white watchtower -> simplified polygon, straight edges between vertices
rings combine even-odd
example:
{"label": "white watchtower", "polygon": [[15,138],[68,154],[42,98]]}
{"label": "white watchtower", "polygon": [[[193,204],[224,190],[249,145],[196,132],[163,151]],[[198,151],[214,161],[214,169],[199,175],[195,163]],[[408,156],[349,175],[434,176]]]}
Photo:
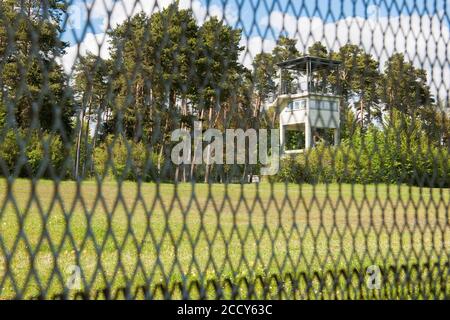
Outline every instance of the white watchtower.
{"label": "white watchtower", "polygon": [[[320,142],[324,135],[323,130],[330,131],[332,138],[330,143],[337,145],[339,141],[340,118],[339,114],[340,106],[340,99],[337,82],[340,62],[324,58],[308,56],[298,58],[278,63],[279,73],[278,93],[275,99],[268,107],[274,107],[280,110],[280,142],[282,155],[302,152]],[[304,136],[294,149],[289,149],[286,140],[286,132],[298,132]]]}

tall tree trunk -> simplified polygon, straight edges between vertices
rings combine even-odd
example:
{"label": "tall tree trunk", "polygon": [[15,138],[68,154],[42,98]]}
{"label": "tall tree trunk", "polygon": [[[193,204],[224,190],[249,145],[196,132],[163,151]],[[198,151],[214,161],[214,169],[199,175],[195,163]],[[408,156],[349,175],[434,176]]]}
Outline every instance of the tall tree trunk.
{"label": "tall tree trunk", "polygon": [[[187,106],[187,102],[186,97],[183,97],[182,100],[182,113],[184,117],[187,117],[188,113]],[[188,181],[187,180],[186,174],[187,164],[183,163],[182,168],[183,169],[182,176],[182,181],[184,182]],[[186,126],[183,122],[182,127],[183,128],[187,127]]]}
{"label": "tall tree trunk", "polygon": [[162,139],[159,153],[158,158],[158,162],[157,166],[159,173],[160,176],[161,174],[161,168],[165,147],[164,137],[164,133],[166,132],[168,126],[168,122],[169,122],[166,117],[164,127],[164,131],[161,133]]}
{"label": "tall tree trunk", "polygon": [[141,90],[141,86],[139,85],[139,81],[137,81],[135,89],[135,101],[134,105],[135,113],[135,119],[134,138],[134,142],[139,142],[141,138],[142,134],[142,126],[141,115],[139,107],[140,103],[142,100]]}
{"label": "tall tree trunk", "polygon": [[[174,181],[177,182],[179,181],[180,171],[180,166],[181,168],[182,177],[181,181],[186,182],[186,164],[182,163],[181,165],[177,165],[175,169],[175,172]],[[183,95],[181,103],[181,114],[184,118],[187,114],[186,99]],[[182,120],[184,119],[181,119],[179,127],[182,130],[186,127]]]}
{"label": "tall tree trunk", "polygon": [[[86,152],[88,152],[88,148],[90,128],[89,129],[90,124],[91,112],[91,105],[92,103],[90,102],[88,109],[86,126],[85,131],[85,135],[84,139],[85,143],[85,148]],[[91,155],[92,157],[92,151],[90,155],[86,154],[86,161],[83,162],[82,173],[83,177],[85,175],[86,163],[88,159],[92,162]]]}
{"label": "tall tree trunk", "polygon": [[83,128],[85,112],[85,106],[83,106],[81,111],[80,120],[80,127],[78,133],[77,141],[76,146],[76,155],[75,170],[74,175],[75,179],[78,179],[79,175],[80,158],[81,144]]}
{"label": "tall tree trunk", "polygon": [[243,171],[241,179],[242,179],[242,183],[244,183],[247,181],[245,180],[249,181],[248,180],[247,178],[246,180],[247,171],[247,162],[245,162],[244,165]]}
{"label": "tall tree trunk", "polygon": [[[205,167],[205,175],[204,182],[207,183],[209,182],[209,176],[211,168],[211,165],[209,164],[210,158],[210,144],[208,144],[206,152],[207,152],[207,163]],[[212,107],[209,108],[208,121],[208,128],[211,128],[212,122]]]}
{"label": "tall tree trunk", "polygon": [[361,124],[361,128],[365,127],[364,126],[364,110],[365,108],[364,103],[365,105],[364,97],[364,93],[363,93],[360,100],[360,112]]}
{"label": "tall tree trunk", "polygon": [[[197,149],[197,145],[194,140],[194,151],[192,155],[191,156],[191,160],[190,177],[190,178],[192,182],[195,177],[194,173],[195,169],[195,164],[193,160],[195,159],[195,156],[198,150]],[[204,108],[203,107],[200,113],[200,120],[203,121],[204,112]],[[195,131],[195,128],[194,129]]]}
{"label": "tall tree trunk", "polygon": [[98,127],[98,123],[97,122],[93,138],[92,151],[92,156],[89,170],[89,174],[92,174],[94,170],[94,154],[96,146],[97,136]]}
{"label": "tall tree trunk", "polygon": [[[92,144],[92,157],[90,166],[89,170],[89,174],[92,174],[94,171],[94,154],[99,133],[99,128],[102,123],[102,122],[104,118],[106,122],[107,121],[109,116],[108,115],[109,108],[106,106],[104,109],[103,104],[102,102],[97,111],[96,121],[93,139]],[[100,101],[104,101],[105,97],[106,96],[101,96],[101,97]]]}

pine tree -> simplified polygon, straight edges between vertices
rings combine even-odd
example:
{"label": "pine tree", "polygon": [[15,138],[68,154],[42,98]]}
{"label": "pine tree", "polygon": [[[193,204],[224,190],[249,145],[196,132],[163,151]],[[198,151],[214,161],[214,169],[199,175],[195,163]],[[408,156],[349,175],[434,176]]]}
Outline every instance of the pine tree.
{"label": "pine tree", "polygon": [[71,118],[73,114],[71,91],[68,85],[68,80],[61,66],[57,63],[55,58],[64,54],[67,44],[60,40],[62,16],[65,12],[66,4],[63,0],[31,1],[17,1],[7,0],[0,3],[0,55],[2,63],[0,65],[0,105],[8,119],[5,123],[11,127],[26,129],[31,128],[41,130],[58,130],[65,136],[71,132]]}

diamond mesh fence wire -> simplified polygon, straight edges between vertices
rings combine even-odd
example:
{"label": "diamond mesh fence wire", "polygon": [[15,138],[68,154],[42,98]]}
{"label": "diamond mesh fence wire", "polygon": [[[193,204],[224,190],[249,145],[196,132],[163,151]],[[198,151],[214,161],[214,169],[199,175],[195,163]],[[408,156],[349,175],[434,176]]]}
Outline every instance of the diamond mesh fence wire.
{"label": "diamond mesh fence wire", "polygon": [[447,1],[379,0],[351,1],[229,0],[1,0],[0,13],[0,299],[447,299],[450,295],[449,265],[450,222],[449,91],[450,87],[450,9]]}

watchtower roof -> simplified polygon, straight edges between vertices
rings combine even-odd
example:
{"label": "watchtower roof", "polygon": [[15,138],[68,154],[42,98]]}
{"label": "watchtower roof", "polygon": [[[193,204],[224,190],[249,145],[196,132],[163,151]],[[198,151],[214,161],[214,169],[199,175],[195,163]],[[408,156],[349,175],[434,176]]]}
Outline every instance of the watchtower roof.
{"label": "watchtower roof", "polygon": [[278,63],[277,66],[283,69],[288,69],[302,71],[307,71],[308,69],[312,72],[313,71],[337,67],[341,64],[341,61],[325,58],[307,55],[301,57],[292,59]]}

